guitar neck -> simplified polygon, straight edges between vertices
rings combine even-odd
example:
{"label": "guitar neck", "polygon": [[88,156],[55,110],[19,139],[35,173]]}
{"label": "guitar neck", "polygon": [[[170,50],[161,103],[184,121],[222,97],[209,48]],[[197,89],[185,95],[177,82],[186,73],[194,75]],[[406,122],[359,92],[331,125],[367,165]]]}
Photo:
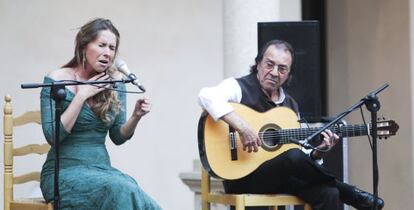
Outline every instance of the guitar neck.
{"label": "guitar neck", "polygon": [[[357,125],[353,125],[337,126],[333,126],[329,128],[332,131],[342,137],[349,137],[367,135],[368,133],[368,129],[367,125],[361,124]],[[278,135],[282,137],[282,139],[286,139],[289,140],[290,138],[299,139],[304,139],[316,132],[323,127],[318,127],[314,128],[304,128],[286,129],[278,130]]]}

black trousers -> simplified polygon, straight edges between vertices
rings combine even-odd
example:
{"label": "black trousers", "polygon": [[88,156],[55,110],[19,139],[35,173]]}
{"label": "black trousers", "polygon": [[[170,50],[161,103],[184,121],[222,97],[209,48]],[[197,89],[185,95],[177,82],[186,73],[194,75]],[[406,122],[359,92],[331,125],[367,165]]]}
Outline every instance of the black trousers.
{"label": "black trousers", "polygon": [[224,188],[227,193],[234,193],[238,194],[243,193],[266,194],[285,193],[295,195],[301,198],[306,202],[311,204],[314,210],[331,210],[340,209],[342,205],[341,198],[345,197],[346,199],[352,196],[352,186],[337,181],[335,177],[322,166],[316,163],[307,155],[298,149],[291,149],[268,161],[262,164],[259,168],[249,175],[241,179],[224,181]]}

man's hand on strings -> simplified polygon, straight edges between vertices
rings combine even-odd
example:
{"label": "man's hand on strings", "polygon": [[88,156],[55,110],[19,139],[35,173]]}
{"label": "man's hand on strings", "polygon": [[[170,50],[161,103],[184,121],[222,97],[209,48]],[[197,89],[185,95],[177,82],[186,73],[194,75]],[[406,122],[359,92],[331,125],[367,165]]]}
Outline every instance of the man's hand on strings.
{"label": "man's hand on strings", "polygon": [[241,129],[240,131],[239,129],[239,133],[243,146],[243,150],[249,152],[249,153],[253,151],[256,152],[258,151],[258,147],[261,146],[261,141],[257,133],[256,133],[251,129],[248,127]]}
{"label": "man's hand on strings", "polygon": [[221,119],[223,120],[238,131],[242,145],[243,145],[243,150],[249,152],[249,153],[253,151],[256,152],[258,151],[258,147],[262,145],[261,139],[260,139],[258,134],[251,128],[249,124],[236,113],[234,112],[230,112],[222,117]]}
{"label": "man's hand on strings", "polygon": [[332,147],[334,147],[339,140],[340,139],[338,135],[334,133],[330,130],[326,130],[321,133],[323,137],[322,142],[317,148],[328,151],[332,149]]}

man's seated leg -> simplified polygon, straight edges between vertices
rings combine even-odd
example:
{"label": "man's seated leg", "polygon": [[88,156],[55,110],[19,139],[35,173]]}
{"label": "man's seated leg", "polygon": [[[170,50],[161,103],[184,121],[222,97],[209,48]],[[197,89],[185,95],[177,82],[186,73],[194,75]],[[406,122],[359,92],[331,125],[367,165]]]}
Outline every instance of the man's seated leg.
{"label": "man's seated leg", "polygon": [[318,184],[313,186],[307,187],[301,190],[296,193],[295,194],[300,197],[307,202],[311,204],[313,209],[327,210],[340,209],[342,203],[340,200],[340,195],[339,191],[335,185],[331,184]]}
{"label": "man's seated leg", "polygon": [[[371,210],[374,205],[374,201],[375,199],[374,195],[365,191],[361,190],[354,186],[344,183],[337,181],[337,186],[340,192],[340,197],[343,202],[354,207],[355,208],[359,210]],[[378,197],[377,200],[377,209],[380,210],[383,208],[384,204],[384,200]]]}

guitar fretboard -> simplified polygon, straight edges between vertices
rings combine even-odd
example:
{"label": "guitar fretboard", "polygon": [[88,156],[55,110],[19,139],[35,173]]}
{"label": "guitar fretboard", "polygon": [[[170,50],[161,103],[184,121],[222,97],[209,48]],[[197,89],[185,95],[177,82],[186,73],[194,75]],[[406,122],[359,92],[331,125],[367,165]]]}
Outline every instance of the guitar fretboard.
{"label": "guitar fretboard", "polygon": [[[318,127],[314,128],[302,128],[288,129],[284,129],[272,131],[265,132],[263,136],[264,140],[271,138],[281,144],[291,143],[290,141],[292,138],[297,140],[301,140],[306,138],[319,130],[322,127]],[[368,131],[367,125],[361,124],[356,125],[334,126],[328,128],[333,132],[337,134],[342,137],[349,137],[367,135]]]}

